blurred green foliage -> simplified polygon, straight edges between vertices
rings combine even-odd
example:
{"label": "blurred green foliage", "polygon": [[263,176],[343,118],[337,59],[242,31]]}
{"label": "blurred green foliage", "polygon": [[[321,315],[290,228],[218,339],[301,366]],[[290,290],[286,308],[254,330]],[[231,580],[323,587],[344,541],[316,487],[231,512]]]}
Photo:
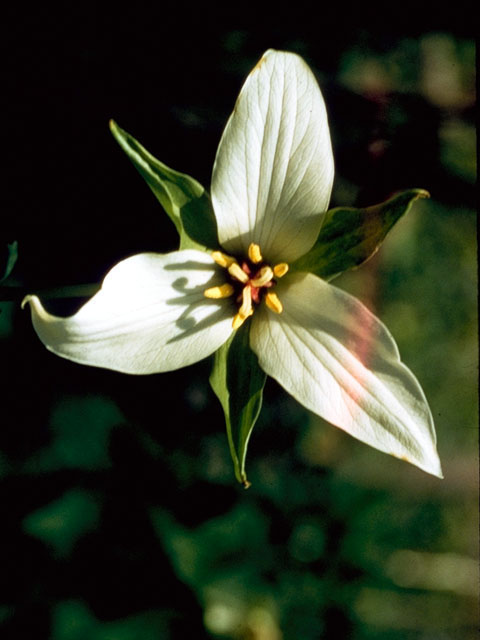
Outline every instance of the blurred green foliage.
{"label": "blurred green foliage", "polygon": [[[200,638],[243,640],[306,640],[347,638],[356,640],[469,640],[476,637],[478,590],[476,224],[474,211],[473,46],[470,37],[428,24],[423,31],[377,32],[332,22],[332,38],[321,38],[304,20],[298,32],[290,23],[267,34],[261,24],[250,30],[224,23],[198,41],[192,26],[193,56],[181,57],[165,29],[131,11],[119,21],[109,14],[108,26],[62,43],[66,56],[58,56],[58,41],[71,24],[61,19],[43,33],[32,21],[30,47],[14,49],[30,93],[12,94],[22,109],[43,109],[50,144],[52,155],[25,167],[25,156],[46,147],[44,139],[17,135],[20,177],[12,176],[20,256],[14,274],[26,288],[99,279],[112,263],[134,251],[168,249],[172,239],[151,195],[112,144],[105,123],[113,116],[152,147],[155,155],[207,183],[217,142],[245,73],[267,46],[294,50],[304,55],[319,75],[329,111],[337,169],[332,206],[369,206],[404,188],[426,188],[432,200],[417,202],[391,233],[380,252],[361,269],[343,275],[334,283],[356,294],[384,320],[398,342],[404,360],[422,382],[435,418],[445,476],[443,482],[371,449],[311,415],[269,381],[249,449],[249,478],[253,485],[246,493],[233,478],[220,407],[208,387],[209,361],[180,372],[139,378],[83,367],[54,357],[36,340],[27,315],[12,302],[0,305],[0,349],[8,374],[2,385],[2,429],[0,433],[0,482],[2,513],[0,636],[8,640],[138,640]],[[58,167],[58,152],[75,144],[73,166]],[[173,51],[163,77],[158,63],[166,46]],[[30,54],[38,33],[43,45]],[[35,174],[40,172],[43,186],[36,188]],[[48,181],[54,167],[58,181]],[[162,92],[154,85],[162,75]],[[22,115],[21,131],[29,127]]]}
{"label": "blurred green foliage", "polygon": [[116,622],[106,623],[98,622],[82,601],[67,601],[59,602],[53,611],[52,640],[105,640],[156,640],[163,637],[168,637],[168,616],[156,613],[145,614],[131,617]]}
{"label": "blurred green foliage", "polygon": [[18,243],[19,242],[15,241],[11,243],[7,243],[5,248],[3,248],[3,253],[2,260],[0,263],[0,282],[8,278],[11,273],[16,262],[18,258]]}
{"label": "blurred green foliage", "polygon": [[91,395],[86,397],[62,397],[54,404],[50,418],[51,442],[44,448],[37,450],[24,467],[27,472],[39,473],[53,471],[64,468],[76,468],[88,470],[93,470],[109,468],[111,463],[109,458],[108,451],[110,432],[115,425],[122,422],[123,418],[116,404],[111,400],[105,397]]}
{"label": "blurred green foliage", "polygon": [[94,497],[84,491],[73,489],[68,491],[59,499],[29,514],[24,521],[24,529],[26,533],[38,538],[53,548],[56,555],[61,556],[68,556],[72,550],[77,540],[88,531],[95,528],[98,522],[99,511]]}

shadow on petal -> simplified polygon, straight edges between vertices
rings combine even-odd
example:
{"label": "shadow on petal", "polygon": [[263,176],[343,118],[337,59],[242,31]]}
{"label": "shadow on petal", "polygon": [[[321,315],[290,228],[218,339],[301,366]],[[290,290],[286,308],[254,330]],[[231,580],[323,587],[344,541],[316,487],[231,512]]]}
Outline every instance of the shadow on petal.
{"label": "shadow on petal", "polygon": [[184,262],[173,263],[167,264],[163,267],[166,271],[183,271],[187,270],[200,271],[212,271],[212,264],[210,263],[200,262],[192,260],[188,260]]}
{"label": "shadow on petal", "polygon": [[198,320],[190,315],[194,309],[194,304],[193,306],[188,307],[182,315],[176,322],[177,326],[182,329],[182,333],[171,338],[168,343],[176,342],[189,337],[203,330],[214,326],[226,320],[231,321],[234,316],[235,312],[234,308],[229,305],[228,307],[214,310],[211,314],[204,318]]}
{"label": "shadow on petal", "polygon": [[[207,288],[218,285],[223,283],[223,270],[219,270],[207,281],[201,285],[188,287],[188,278],[184,277],[179,278],[172,283],[172,288],[179,292],[179,296],[165,301],[169,305],[182,305],[186,308],[174,322],[182,333],[170,339],[169,343],[181,340],[203,330],[213,326],[228,319],[233,319],[235,312],[235,307],[231,299],[224,299],[218,300],[206,298],[203,293]],[[191,268],[197,270],[197,266],[206,267],[200,263],[190,262],[172,266],[179,269],[186,269]],[[190,298],[192,303],[187,304]],[[208,269],[212,267],[207,264]]]}

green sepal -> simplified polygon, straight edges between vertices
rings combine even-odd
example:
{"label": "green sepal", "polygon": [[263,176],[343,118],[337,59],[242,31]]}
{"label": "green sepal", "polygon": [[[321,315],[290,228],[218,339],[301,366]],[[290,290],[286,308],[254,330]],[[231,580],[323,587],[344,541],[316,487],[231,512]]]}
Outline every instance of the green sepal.
{"label": "green sepal", "polygon": [[399,193],[383,203],[365,208],[336,208],[328,211],[318,238],[312,249],[298,260],[291,266],[292,270],[311,272],[326,280],[330,280],[345,271],[359,266],[374,255],[393,226],[409,209],[413,202],[419,198],[428,198],[430,193],[421,189],[411,189]]}
{"label": "green sepal", "polygon": [[260,369],[257,358],[250,348],[249,343],[249,335],[250,323],[247,322],[234,332],[227,342],[216,352],[214,363],[210,379],[210,385],[220,401],[224,411],[228,440],[236,478],[246,489],[250,486],[245,469],[247,448],[250,436],[261,409],[263,390],[267,375]]}
{"label": "green sepal", "polygon": [[111,120],[110,127],[112,134],[147,183],[174,224],[180,236],[180,249],[194,248],[204,250],[208,248],[213,249],[218,248],[217,227],[210,196],[201,184],[191,177],[171,169],[153,156],[132,136]]}

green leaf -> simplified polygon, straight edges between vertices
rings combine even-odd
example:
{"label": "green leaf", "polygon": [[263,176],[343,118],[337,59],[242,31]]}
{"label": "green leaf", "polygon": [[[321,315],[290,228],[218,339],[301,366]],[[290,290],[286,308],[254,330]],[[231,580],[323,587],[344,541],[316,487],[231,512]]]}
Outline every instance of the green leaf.
{"label": "green leaf", "polygon": [[112,119],[110,125],[112,134],[145,180],[174,224],[180,236],[180,249],[194,248],[202,250],[206,248],[214,249],[218,248],[217,226],[209,194],[200,183],[188,175],[175,171],[158,160],[145,149],[135,138],[119,127]]}
{"label": "green leaf", "polygon": [[19,242],[15,241],[6,245],[6,258],[3,262],[0,272],[0,282],[8,278],[13,269],[18,257],[18,243]]}
{"label": "green leaf", "polygon": [[316,243],[311,250],[292,265],[293,270],[311,272],[329,281],[349,269],[357,267],[374,255],[393,226],[409,209],[413,202],[419,198],[429,198],[428,192],[421,189],[411,189],[397,194],[390,199],[380,204],[365,208],[336,208],[327,212],[325,220]]}
{"label": "green leaf", "polygon": [[53,409],[51,419],[51,425],[52,438],[48,446],[35,452],[33,456],[24,464],[26,473],[50,472],[65,469],[81,469],[89,471],[95,471],[109,468],[111,464],[109,452],[109,445],[112,430],[125,419],[115,403],[107,397],[94,395],[64,397],[58,401]]}
{"label": "green leaf", "polygon": [[87,532],[96,528],[99,517],[99,506],[95,498],[89,493],[81,489],[71,489],[63,494],[63,496],[31,513],[24,519],[23,528],[29,534],[39,538],[53,547],[56,553],[61,557],[67,556],[72,550],[77,540]]}
{"label": "green leaf", "polygon": [[58,600],[52,607],[51,633],[48,637],[52,640],[155,640],[171,637],[169,631],[174,623],[175,612],[166,608],[147,610],[123,618],[104,621],[98,620],[82,599],[72,599]]}
{"label": "green leaf", "polygon": [[260,369],[256,355],[251,350],[249,344],[249,323],[246,323],[232,335],[230,339],[216,352],[213,369],[210,378],[211,387],[219,399],[224,411],[229,445],[237,480],[247,488],[250,484],[247,479],[245,467],[247,448],[250,436],[261,409],[263,390],[267,375]]}

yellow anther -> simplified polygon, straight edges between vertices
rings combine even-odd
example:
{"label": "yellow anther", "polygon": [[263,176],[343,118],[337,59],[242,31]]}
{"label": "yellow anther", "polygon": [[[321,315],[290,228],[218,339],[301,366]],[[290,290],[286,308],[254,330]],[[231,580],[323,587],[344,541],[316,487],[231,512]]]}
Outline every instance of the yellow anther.
{"label": "yellow anther", "polygon": [[232,257],[219,251],[214,251],[211,255],[215,262],[221,266],[225,268],[228,268],[231,264],[236,263],[236,259]]}
{"label": "yellow anther", "polygon": [[233,320],[232,325],[233,329],[235,330],[239,328],[245,321],[247,318],[240,316],[240,314],[236,314]]}
{"label": "yellow anther", "polygon": [[238,311],[238,313],[241,317],[246,318],[253,314],[252,301],[251,286],[247,286],[243,288],[242,295],[242,303]]}
{"label": "yellow anther", "polygon": [[266,265],[260,269],[259,274],[257,278],[251,280],[251,284],[255,287],[263,287],[272,280],[274,272],[272,270],[270,266]]}
{"label": "yellow anther", "polygon": [[281,278],[282,277],[287,273],[289,269],[289,265],[286,263],[280,263],[276,265],[275,265],[273,269],[273,272],[277,278]]}
{"label": "yellow anther", "polygon": [[263,258],[261,254],[259,245],[254,243],[249,244],[248,253],[248,257],[251,262],[255,264],[262,262]]}
{"label": "yellow anther", "polygon": [[265,297],[265,302],[268,308],[274,312],[278,314],[282,313],[283,309],[283,306],[276,294],[272,292],[268,292]]}
{"label": "yellow anther", "polygon": [[208,298],[214,299],[218,299],[230,297],[234,292],[234,288],[230,283],[225,283],[225,284],[209,288],[204,291],[204,296]]}
{"label": "yellow anther", "polygon": [[232,277],[241,282],[245,284],[248,282],[249,278],[247,274],[243,271],[237,262],[232,262],[228,267],[228,271]]}

